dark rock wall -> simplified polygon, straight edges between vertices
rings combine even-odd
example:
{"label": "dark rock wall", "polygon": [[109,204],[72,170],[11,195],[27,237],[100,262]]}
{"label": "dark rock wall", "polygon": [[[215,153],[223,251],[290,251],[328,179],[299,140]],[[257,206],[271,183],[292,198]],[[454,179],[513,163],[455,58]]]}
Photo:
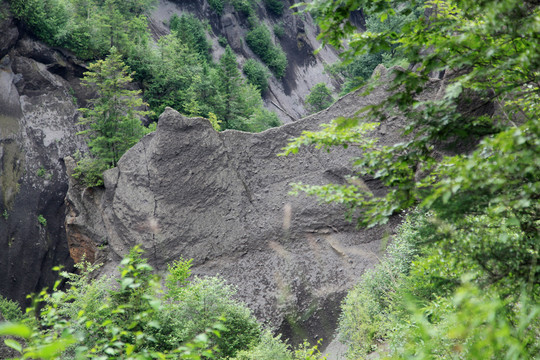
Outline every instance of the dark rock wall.
{"label": "dark rock wall", "polygon": [[[18,30],[13,19],[9,15],[0,22],[0,230],[0,294],[27,305],[26,295],[53,285],[57,274],[51,270],[53,266],[62,265],[68,269],[72,267],[64,224],[65,218],[64,198],[67,190],[67,178],[63,158],[74,153],[77,148],[84,148],[84,143],[75,135],[77,131],[76,96],[82,92],[77,79],[83,69],[63,54],[29,38]],[[3,14],[10,14],[3,2]],[[38,221],[40,215],[46,220],[46,224]]]}

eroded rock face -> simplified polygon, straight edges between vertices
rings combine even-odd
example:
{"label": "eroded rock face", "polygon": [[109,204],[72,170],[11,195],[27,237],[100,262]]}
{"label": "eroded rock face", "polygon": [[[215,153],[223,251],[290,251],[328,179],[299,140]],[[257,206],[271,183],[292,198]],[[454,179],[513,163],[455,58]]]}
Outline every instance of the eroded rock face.
{"label": "eroded rock face", "polygon": [[[20,34],[6,8],[3,13],[4,17],[0,25],[0,136],[0,294],[27,305],[26,295],[53,285],[57,274],[51,270],[53,266],[63,265],[69,270],[73,263],[70,258],[64,226],[65,216],[64,198],[67,190],[67,178],[63,158],[75,152],[77,148],[84,149],[85,143],[77,136],[76,115],[77,104],[74,95],[79,86],[77,76],[82,70],[63,54],[49,48],[41,43]],[[40,215],[45,220],[38,221]]]}
{"label": "eroded rock face", "polygon": [[[374,103],[387,94],[382,86],[367,97],[351,94],[343,98],[329,109],[297,122],[256,134],[235,131],[215,132],[207,120],[198,118],[188,119],[169,107],[160,117],[157,131],[146,136],[123,156],[117,168],[105,172],[105,189],[84,190],[71,178],[67,201],[70,211],[66,223],[71,239],[78,237],[93,240],[96,251],[96,260],[104,263],[103,273],[114,273],[120,259],[137,243],[143,247],[151,264],[160,271],[166,270],[166,264],[181,257],[194,259],[194,273],[200,275],[220,275],[239,288],[239,297],[249,305],[259,319],[290,336],[329,337],[335,326],[339,304],[345,293],[365,270],[377,261],[383,239],[391,234],[398,219],[394,219],[388,226],[359,231],[344,219],[344,209],[334,205],[319,205],[315,199],[288,195],[291,181],[316,184],[345,181],[344,176],[350,173],[350,159],[354,152],[338,150],[329,153],[307,149],[294,156],[280,157],[275,156],[291,137],[298,136],[302,130],[316,130],[320,123],[327,122],[338,116],[350,116],[361,107]],[[395,129],[401,125],[398,119],[388,122],[375,134],[384,145],[398,141]],[[385,191],[376,182],[366,179],[365,183],[374,193]]]}

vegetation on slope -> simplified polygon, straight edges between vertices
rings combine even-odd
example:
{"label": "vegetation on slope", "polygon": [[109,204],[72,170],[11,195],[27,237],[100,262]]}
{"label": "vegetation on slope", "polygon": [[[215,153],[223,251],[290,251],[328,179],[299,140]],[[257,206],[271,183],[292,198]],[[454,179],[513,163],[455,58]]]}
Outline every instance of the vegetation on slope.
{"label": "vegetation on slope", "polygon": [[[121,263],[119,279],[104,276],[94,280],[91,275],[97,267],[84,262],[77,265],[82,274],[61,273],[68,281],[68,290],[62,291],[56,289],[49,295],[45,290],[39,294],[33,308],[28,309],[21,323],[0,323],[0,335],[9,335],[17,337],[4,340],[6,345],[18,351],[21,359],[35,358],[46,359],[226,359],[263,359],[312,360],[323,359],[316,347],[302,346],[293,352],[284,342],[264,331],[245,305],[233,299],[236,290],[218,277],[195,278],[189,281],[191,260],[178,260],[168,266],[168,275],[163,283],[141,255],[142,251],[136,246]],[[10,320],[15,321],[21,319],[14,304],[1,299],[0,310]]]}
{"label": "vegetation on slope", "polygon": [[[474,1],[470,0],[390,1],[371,1],[315,2],[306,5],[308,11],[317,12],[323,41],[339,48],[346,38],[345,59],[350,61],[365,53],[377,53],[382,49],[396,49],[415,70],[393,69],[390,96],[363,110],[363,119],[338,119],[319,133],[307,132],[286,147],[284,154],[297,152],[301,146],[313,144],[319,147],[359,145],[365,149],[363,156],[355,161],[359,176],[371,176],[388,187],[386,195],[377,197],[352,179],[349,184],[316,186],[296,184],[295,190],[320,196],[323,200],[345,204],[361,227],[384,223],[399,211],[417,206],[430,213],[418,221],[413,231],[413,261],[395,258],[391,251],[376,273],[368,273],[345,301],[341,327],[344,338],[351,346],[351,358],[363,357],[383,340],[391,342],[387,357],[399,359],[531,359],[540,351],[539,299],[540,295],[539,229],[540,225],[540,90],[539,5],[533,1],[501,0]],[[394,115],[406,117],[405,135],[410,135],[409,141],[382,147],[360,136],[372,127]],[[382,27],[379,31],[358,33],[348,21],[349,14],[360,7],[383,22],[395,16],[405,19],[398,31]],[[445,92],[439,99],[426,100],[420,96],[431,84],[430,76],[444,71],[448,74]],[[456,144],[476,145],[474,150],[438,160],[436,148],[456,154]],[[420,18],[408,17],[423,3],[426,11]],[[496,111],[488,111],[490,104],[496,104]]]}
{"label": "vegetation on slope", "polygon": [[[222,129],[235,129],[247,131],[260,131],[280,124],[276,115],[264,110],[260,93],[244,83],[239,72],[230,72],[235,79],[225,78],[223,63],[215,64],[211,59],[210,53],[211,47],[203,23],[191,15],[173,16],[170,21],[171,35],[161,38],[157,48],[151,39],[146,16],[156,0],[134,0],[129,2],[114,0],[101,1],[93,0],[57,0],[35,1],[9,0],[15,16],[20,19],[42,40],[52,45],[65,47],[74,51],[80,58],[90,60],[102,59],[109,55],[113,47],[122,55],[122,59],[134,73],[133,78],[142,84],[144,98],[156,117],[167,106],[173,107],[180,112],[190,116],[215,117],[222,122]],[[235,96],[231,97],[227,89],[229,81],[236,83],[239,88]],[[234,62],[237,68],[236,58],[228,58],[229,63]],[[234,112],[226,110],[232,108],[238,109]]]}

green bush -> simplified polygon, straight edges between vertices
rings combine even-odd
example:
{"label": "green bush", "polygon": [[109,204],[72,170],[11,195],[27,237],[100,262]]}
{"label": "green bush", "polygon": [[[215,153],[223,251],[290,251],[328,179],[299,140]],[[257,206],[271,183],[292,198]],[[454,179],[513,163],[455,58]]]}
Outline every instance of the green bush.
{"label": "green bush", "polygon": [[24,21],[29,27],[40,39],[53,45],[57,45],[56,39],[58,34],[66,25],[69,19],[69,15],[64,2],[57,0],[10,0],[11,8],[16,18]]}
{"label": "green bush", "polygon": [[275,113],[264,108],[260,107],[254,111],[254,112],[246,122],[246,127],[245,125],[244,131],[255,132],[260,132],[270,128],[275,127],[282,125],[282,124],[278,117]]}
{"label": "green bush", "polygon": [[235,358],[230,360],[293,360],[292,353],[288,344],[281,340],[281,335],[274,336],[268,331],[264,331],[261,336],[259,343],[248,350],[244,350],[237,353]]}
{"label": "green bush", "polygon": [[0,313],[6,321],[10,321],[13,322],[22,320],[23,314],[17,302],[8,299],[0,295]]}
{"label": "green bush", "polygon": [[103,172],[109,169],[111,167],[99,159],[94,158],[89,155],[82,155],[79,151],[73,156],[77,164],[72,175],[76,179],[77,179],[86,187],[94,187],[103,185]]}
{"label": "green bush", "polygon": [[255,14],[254,5],[256,4],[251,0],[230,0],[234,8],[240,13],[247,17],[248,17]]}
{"label": "green bush", "polygon": [[248,82],[254,85],[263,93],[268,89],[268,78],[270,74],[266,67],[257,61],[253,59],[248,59],[244,64],[243,71],[247,78]]}
{"label": "green bush", "polygon": [[[8,344],[29,358],[55,359],[60,358],[80,358],[179,359],[227,358],[258,343],[261,333],[260,326],[245,305],[233,299],[236,290],[219,278],[198,278],[188,283],[190,261],[181,260],[169,266],[170,273],[166,289],[142,256],[142,251],[136,246],[122,261],[116,287],[111,277],[92,278],[92,272],[98,267],[85,262],[78,264],[80,274],[61,272],[68,280],[68,288],[65,292],[57,290],[57,283],[52,294],[42,291],[36,300],[36,306],[30,313],[29,320],[23,324],[13,325],[0,325],[0,335],[19,335],[27,340],[26,347],[15,341]],[[17,320],[15,305],[0,298],[0,311],[10,319]],[[37,312],[39,321],[32,320]]]}
{"label": "green bush", "polygon": [[224,4],[224,0],[208,0],[208,2],[211,8],[219,15],[221,15],[223,11],[225,3]]}
{"label": "green bush", "polygon": [[47,221],[43,215],[41,214],[39,214],[37,218],[38,222],[41,226],[46,227],[47,225]]}
{"label": "green bush", "polygon": [[219,45],[225,48],[228,44],[228,40],[223,36],[221,34],[218,38],[218,41]]}
{"label": "green bush", "polygon": [[281,16],[283,13],[284,9],[284,5],[282,0],[264,0],[264,3],[267,9],[272,13],[277,16]]}
{"label": "green bush", "polygon": [[151,332],[161,346],[167,349],[173,349],[185,341],[189,340],[223,318],[222,323],[226,329],[221,331],[221,337],[211,339],[219,348],[220,357],[234,356],[237,351],[246,349],[253,343],[257,342],[261,331],[260,326],[245,305],[232,299],[237,291],[220,278],[215,277],[211,278],[198,278],[183,287],[176,294],[173,302],[168,303],[166,310],[160,313],[157,320],[163,326],[158,330]]}
{"label": "green bush", "polygon": [[331,91],[324,83],[317,83],[311,90],[310,95],[309,93],[305,100],[308,109],[310,113],[315,113],[323,110],[329,107],[334,101],[332,96]]}
{"label": "green bush", "polygon": [[264,24],[260,24],[246,34],[246,41],[251,50],[261,58],[276,75],[278,77],[283,77],[287,66],[287,59],[285,54],[281,48],[273,44],[270,31],[268,29]]}
{"label": "green bush", "polygon": [[358,283],[348,294],[342,304],[342,312],[339,322],[339,335],[342,342],[348,345],[348,358],[362,357],[374,350],[381,340],[385,339],[390,331],[394,326],[393,312],[396,310],[395,305],[396,300],[395,295],[401,288],[405,278],[410,271],[411,263],[419,251],[417,243],[420,229],[426,222],[426,215],[418,213],[412,213],[399,228],[398,233],[386,250],[386,253],[374,269],[365,272]]}
{"label": "green bush", "polygon": [[285,34],[285,30],[283,22],[279,22],[279,23],[274,24],[273,29],[275,35],[279,38],[283,38]]}

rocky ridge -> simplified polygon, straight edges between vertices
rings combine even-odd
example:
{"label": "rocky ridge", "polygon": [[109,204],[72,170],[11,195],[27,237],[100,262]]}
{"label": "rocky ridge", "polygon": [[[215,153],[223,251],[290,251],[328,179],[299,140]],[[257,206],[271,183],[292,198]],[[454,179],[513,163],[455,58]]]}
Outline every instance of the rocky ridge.
{"label": "rocky ridge", "polygon": [[[160,117],[157,131],[145,137],[122,157],[117,167],[105,173],[105,187],[101,189],[84,189],[71,178],[67,199],[69,213],[65,222],[72,248],[90,246],[96,261],[104,263],[103,273],[113,274],[121,258],[136,244],[141,244],[151,264],[160,271],[166,270],[166,264],[180,257],[193,258],[194,273],[198,275],[219,275],[239,288],[239,297],[247,303],[258,318],[292,338],[305,336],[329,338],[334,330],[340,301],[359,276],[376,262],[384,241],[393,231],[397,218],[386,226],[360,231],[344,219],[344,209],[335,205],[321,205],[313,198],[288,195],[291,181],[316,184],[346,181],[346,175],[351,173],[351,157],[359,154],[352,151],[337,150],[328,152],[307,148],[294,156],[282,157],[276,156],[291,137],[298,136],[304,130],[313,130],[339,116],[351,116],[362,107],[375,103],[388,94],[382,85],[365,98],[356,93],[345,96],[330,108],[300,121],[255,134],[229,130],[219,133],[213,130],[209,122],[201,118],[188,119],[169,107]],[[382,145],[399,141],[397,129],[402,126],[400,118],[393,118],[374,132]],[[376,194],[384,191],[380,183],[364,178],[365,185]],[[434,80],[431,96],[435,96],[442,81]],[[379,67],[382,78],[386,76],[384,67]],[[86,244],[78,244],[76,239],[85,239]]]}

